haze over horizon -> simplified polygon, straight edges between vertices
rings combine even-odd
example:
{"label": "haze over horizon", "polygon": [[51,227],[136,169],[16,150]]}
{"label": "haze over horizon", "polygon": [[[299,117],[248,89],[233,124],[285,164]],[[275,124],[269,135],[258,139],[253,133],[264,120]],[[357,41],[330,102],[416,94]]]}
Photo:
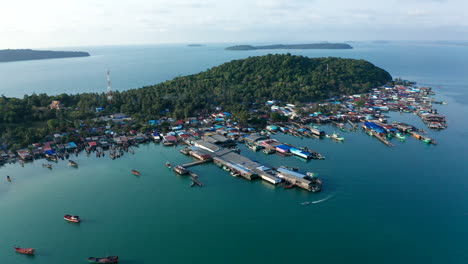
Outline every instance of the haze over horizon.
{"label": "haze over horizon", "polygon": [[19,0],[2,3],[0,13],[0,49],[33,48],[77,46],[182,43],[225,43],[248,44],[258,42],[279,43],[356,40],[415,40],[422,41],[468,40],[468,21],[465,16],[468,3],[461,0],[390,0],[383,3],[370,0],[360,0],[349,2],[334,0],[250,0],[227,1],[205,0],[195,2],[187,0],[135,0],[130,2],[122,0],[103,0],[98,2],[90,0],[74,1],[46,0],[40,1]]}

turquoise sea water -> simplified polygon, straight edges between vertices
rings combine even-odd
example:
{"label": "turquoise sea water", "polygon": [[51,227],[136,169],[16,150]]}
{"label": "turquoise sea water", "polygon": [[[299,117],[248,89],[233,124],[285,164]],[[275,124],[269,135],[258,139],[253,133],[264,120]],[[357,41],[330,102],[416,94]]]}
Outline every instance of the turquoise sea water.
{"label": "turquoise sea water", "polygon": [[[323,192],[315,194],[300,190],[286,190],[258,180],[251,182],[231,176],[211,163],[193,168],[205,185],[201,188],[190,188],[190,178],[175,175],[164,166],[165,160],[175,164],[191,160],[174,148],[151,144],[141,145],[134,155],[129,154],[118,160],[81,155],[73,158],[81,165],[76,170],[59,161],[51,171],[41,167],[41,160],[23,165],[8,164],[0,168],[0,263],[85,263],[88,256],[119,255],[124,263],[386,263],[468,263],[468,154],[466,115],[468,111],[468,51],[466,47],[401,44],[371,44],[359,43],[354,50],[332,51],[288,51],[293,54],[363,58],[387,70],[392,74],[434,86],[438,99],[450,103],[437,109],[448,117],[449,129],[442,131],[428,131],[440,144],[432,147],[410,137],[403,143],[393,139],[394,147],[390,148],[361,132],[339,132],[346,138],[343,144],[326,139],[301,139],[279,134],[272,137],[282,141],[316,150],[327,156],[326,160],[305,162],[297,158],[255,153],[241,146],[243,154],[268,166],[297,166],[306,171],[317,172],[324,181]],[[90,51],[94,57],[83,58],[7,63],[0,64],[0,94],[21,97],[24,93],[45,92],[51,93],[97,91],[105,91],[105,70],[110,67],[114,88],[121,90],[151,84],[181,75],[199,72],[209,67],[237,58],[268,53],[264,51],[235,52],[224,51],[220,45],[192,48],[181,46],[100,47],[80,50]],[[407,122],[425,128],[417,116],[410,114],[402,115],[395,113],[390,120]],[[37,255],[33,257],[18,255],[12,249],[13,245],[37,248]],[[84,221],[78,225],[65,222],[62,218],[65,213],[78,214]],[[138,169],[142,174],[138,177],[131,175],[130,169]],[[299,203],[306,201],[323,201],[305,206]],[[335,127],[323,126],[324,131],[333,132]],[[4,175],[10,175],[14,180],[9,184]]]}

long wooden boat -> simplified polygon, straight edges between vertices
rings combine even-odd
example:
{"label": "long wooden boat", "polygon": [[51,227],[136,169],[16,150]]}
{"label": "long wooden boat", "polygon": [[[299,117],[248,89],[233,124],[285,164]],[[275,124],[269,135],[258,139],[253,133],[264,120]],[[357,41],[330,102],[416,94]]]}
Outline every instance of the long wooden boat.
{"label": "long wooden boat", "polygon": [[35,249],[33,248],[23,248],[17,247],[15,246],[14,248],[17,253],[29,255],[34,255]]}
{"label": "long wooden boat", "polygon": [[94,257],[89,257],[88,260],[89,263],[93,263],[97,264],[104,263],[118,263],[119,257],[117,256],[110,256],[102,258]]}
{"label": "long wooden boat", "polygon": [[67,214],[67,215],[64,216],[64,220],[75,223],[80,223],[81,221],[80,217],[79,216],[75,216]]}
{"label": "long wooden boat", "polygon": [[140,172],[135,170],[131,170],[132,173],[137,176],[140,176]]}

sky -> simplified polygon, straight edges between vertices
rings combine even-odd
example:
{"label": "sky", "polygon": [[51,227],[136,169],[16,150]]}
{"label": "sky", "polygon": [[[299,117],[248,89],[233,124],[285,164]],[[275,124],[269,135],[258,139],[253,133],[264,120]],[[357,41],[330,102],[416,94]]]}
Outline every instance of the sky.
{"label": "sky", "polygon": [[408,40],[468,40],[468,0],[270,0],[201,0],[197,1],[181,0],[3,0],[0,4],[0,48],[34,48],[140,44],[186,43],[231,43],[235,44],[266,43],[301,43],[319,41]]}

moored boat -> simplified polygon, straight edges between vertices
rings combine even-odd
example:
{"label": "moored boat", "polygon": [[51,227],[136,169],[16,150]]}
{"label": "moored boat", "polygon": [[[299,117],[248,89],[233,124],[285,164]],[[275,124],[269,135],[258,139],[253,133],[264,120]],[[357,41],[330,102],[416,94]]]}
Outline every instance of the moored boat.
{"label": "moored boat", "polygon": [[311,183],[311,191],[314,192],[320,192],[322,187],[322,182],[319,178],[313,177],[314,178],[310,178],[312,182]]}
{"label": "moored boat", "polygon": [[398,139],[405,140],[406,138],[404,135],[398,132],[398,133],[395,134],[395,135]]}
{"label": "moored boat", "polygon": [[81,220],[79,216],[75,216],[67,214],[68,215],[64,215],[64,220],[75,223],[80,223],[81,221]]}
{"label": "moored boat", "polygon": [[73,160],[69,160],[68,162],[68,166],[77,167],[78,167],[78,164],[74,161]]}
{"label": "moored boat", "polygon": [[338,137],[340,136],[336,133],[334,133],[330,136],[333,140],[334,139],[338,141],[344,141],[344,138],[342,137]]}
{"label": "moored boat", "polygon": [[7,179],[10,183],[11,181],[11,177],[7,175]]}
{"label": "moored boat", "polygon": [[131,171],[134,175],[139,176],[140,174],[140,172],[135,170],[131,170]]}
{"label": "moored boat", "polygon": [[172,166],[168,161],[165,163],[166,167],[170,169]]}
{"label": "moored boat", "polygon": [[23,248],[17,247],[15,246],[14,248],[17,253],[29,255],[34,255],[35,249],[33,248]]}
{"label": "moored boat", "polygon": [[46,168],[50,168],[51,169],[52,168],[52,164],[42,164],[42,166]]}
{"label": "moored boat", "polygon": [[96,257],[89,257],[88,260],[89,263],[93,263],[97,264],[104,263],[118,263],[119,257],[117,256],[110,256],[102,258]]}
{"label": "moored boat", "polygon": [[432,139],[427,137],[421,137],[421,140],[426,143],[431,143],[432,141]]}

